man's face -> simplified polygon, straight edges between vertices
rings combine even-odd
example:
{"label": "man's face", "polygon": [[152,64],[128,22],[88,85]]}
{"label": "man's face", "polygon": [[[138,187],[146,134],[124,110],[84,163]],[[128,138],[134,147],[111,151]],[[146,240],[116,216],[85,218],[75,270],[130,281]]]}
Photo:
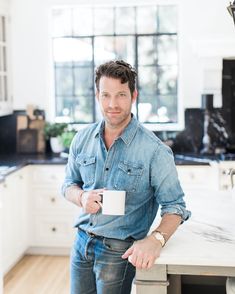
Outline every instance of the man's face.
{"label": "man's face", "polygon": [[99,85],[99,90],[96,94],[97,99],[99,103],[102,114],[108,127],[115,128],[119,128],[123,127],[128,124],[131,118],[131,109],[132,105],[135,101],[137,96],[137,91],[135,91],[131,97],[131,93],[127,83],[122,84],[120,80],[108,77],[103,76],[100,80]]}

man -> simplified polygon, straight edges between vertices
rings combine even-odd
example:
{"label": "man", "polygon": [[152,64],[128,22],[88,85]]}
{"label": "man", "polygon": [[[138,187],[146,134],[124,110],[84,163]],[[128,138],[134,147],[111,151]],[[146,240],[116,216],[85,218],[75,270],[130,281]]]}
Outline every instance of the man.
{"label": "man", "polygon": [[[136,72],[129,64],[123,61],[111,61],[97,67],[95,81],[97,90],[96,95],[103,117],[103,121],[96,123],[77,133],[71,145],[69,158],[66,170],[66,178],[62,189],[65,197],[76,205],[83,208],[83,212],[79,217],[76,224],[78,230],[71,256],[71,294],[95,293],[102,294],[130,293],[132,281],[135,274],[135,268],[142,269],[147,269],[152,266],[166,242],[180,224],[189,217],[190,212],[185,209],[184,195],[180,186],[171,150],[160,141],[154,134],[143,127],[131,113],[131,108],[137,97],[136,82]],[[103,215],[99,204],[104,188],[110,190],[126,190],[125,215],[117,216]],[[148,232],[158,210],[160,204],[162,218],[159,226],[147,237]]]}

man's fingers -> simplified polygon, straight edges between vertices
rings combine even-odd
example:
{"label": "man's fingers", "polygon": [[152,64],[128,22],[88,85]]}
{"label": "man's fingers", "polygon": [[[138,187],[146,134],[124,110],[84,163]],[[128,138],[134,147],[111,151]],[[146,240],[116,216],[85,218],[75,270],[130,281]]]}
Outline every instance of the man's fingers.
{"label": "man's fingers", "polygon": [[133,252],[133,246],[131,246],[122,256],[123,259],[125,259],[129,257]]}

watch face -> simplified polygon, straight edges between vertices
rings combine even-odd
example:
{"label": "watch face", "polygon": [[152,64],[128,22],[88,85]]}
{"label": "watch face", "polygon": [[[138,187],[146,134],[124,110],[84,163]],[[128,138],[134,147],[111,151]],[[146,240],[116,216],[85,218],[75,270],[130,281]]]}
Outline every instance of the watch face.
{"label": "watch face", "polygon": [[163,240],[164,239],[162,235],[161,234],[157,232],[156,234],[155,232],[155,235],[156,239],[161,240]]}
{"label": "watch face", "polygon": [[157,232],[155,233],[154,234],[155,238],[159,241],[160,241],[160,242],[162,246],[162,248],[165,244],[165,240],[161,233]]}

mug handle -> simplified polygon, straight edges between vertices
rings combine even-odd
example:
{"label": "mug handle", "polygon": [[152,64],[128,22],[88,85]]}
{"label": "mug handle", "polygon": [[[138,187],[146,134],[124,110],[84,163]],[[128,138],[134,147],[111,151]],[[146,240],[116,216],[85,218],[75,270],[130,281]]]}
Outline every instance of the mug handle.
{"label": "mug handle", "polygon": [[[103,200],[99,201],[96,201],[98,205],[102,208],[103,208],[102,201]],[[101,192],[97,194],[101,195],[99,196],[103,196],[103,192]]]}

